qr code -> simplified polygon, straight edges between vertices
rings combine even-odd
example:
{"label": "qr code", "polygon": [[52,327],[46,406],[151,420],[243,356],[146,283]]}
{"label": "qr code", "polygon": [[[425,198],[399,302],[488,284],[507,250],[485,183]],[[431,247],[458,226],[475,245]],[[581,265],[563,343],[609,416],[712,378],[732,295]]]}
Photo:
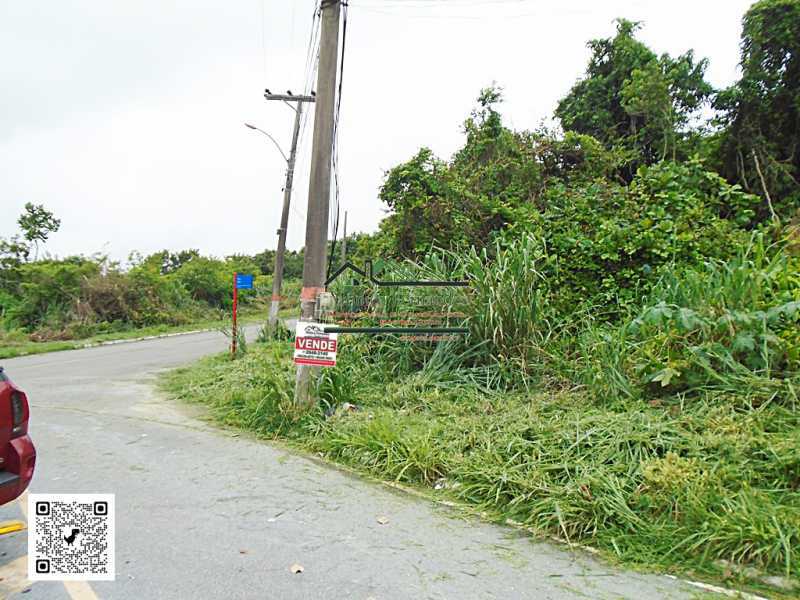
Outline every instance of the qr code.
{"label": "qr code", "polygon": [[29,532],[28,537],[28,574],[30,580],[113,580],[115,575],[114,554],[114,494],[30,494],[28,501]]}

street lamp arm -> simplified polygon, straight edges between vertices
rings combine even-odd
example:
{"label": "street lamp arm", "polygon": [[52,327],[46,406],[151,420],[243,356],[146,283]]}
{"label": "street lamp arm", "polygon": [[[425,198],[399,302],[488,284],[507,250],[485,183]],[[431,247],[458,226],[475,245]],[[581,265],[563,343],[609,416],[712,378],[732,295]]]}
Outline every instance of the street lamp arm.
{"label": "street lamp arm", "polygon": [[245,122],[246,127],[258,131],[266,136],[271,140],[282,156],[288,164],[289,160],[277,141],[267,132],[255,126]]}

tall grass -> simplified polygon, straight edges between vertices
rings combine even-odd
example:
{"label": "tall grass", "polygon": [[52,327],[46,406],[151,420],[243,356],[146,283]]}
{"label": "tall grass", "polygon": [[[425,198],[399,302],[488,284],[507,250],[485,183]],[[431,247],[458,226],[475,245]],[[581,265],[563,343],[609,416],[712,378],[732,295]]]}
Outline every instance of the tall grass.
{"label": "tall grass", "polygon": [[[800,384],[800,281],[798,259],[756,236],[735,260],[664,269],[651,293],[633,313],[608,322],[586,310],[568,310],[548,278],[557,266],[537,239],[528,235],[497,246],[493,251],[429,259],[428,266],[398,265],[389,268],[393,278],[417,278],[426,268],[430,278],[465,277],[472,283],[468,292],[448,305],[467,313],[468,338],[436,344],[412,344],[390,336],[342,336],[337,367],[324,371],[318,387],[322,405],[311,413],[297,414],[291,406],[290,348],[277,342],[256,346],[237,364],[211,362],[175,374],[169,384],[187,398],[205,400],[223,421],[271,436],[279,436],[376,476],[417,485],[477,507],[500,520],[511,518],[544,533],[592,544],[625,561],[688,569],[721,577],[736,577],[717,565],[718,560],[757,566],[767,571],[800,579],[800,419],[797,394]],[[414,305],[393,290],[376,294],[372,308],[410,310]]]}
{"label": "tall grass", "polygon": [[541,243],[530,235],[525,235],[511,247],[497,247],[492,262],[486,249],[478,251],[473,248],[463,260],[464,269],[472,287],[468,303],[469,322],[472,339],[490,342],[484,347],[489,355],[499,363],[510,363],[515,368],[526,374],[550,358],[548,347],[556,325],[562,318],[552,310],[548,281],[538,268],[546,259],[541,250]]}
{"label": "tall grass", "polygon": [[227,425],[244,428],[268,437],[277,437],[291,434],[303,423],[313,419],[315,415],[299,410],[294,404],[294,378],[289,366],[293,347],[287,342],[275,342],[268,346],[261,345],[256,353],[252,351],[242,355],[240,360],[231,361],[227,353],[219,356],[204,359],[192,366],[178,369],[167,374],[163,381],[163,387],[176,397],[184,400],[205,403],[216,418]]}
{"label": "tall grass", "polygon": [[671,269],[665,273],[639,312],[620,323],[589,327],[580,338],[576,372],[578,379],[596,392],[611,398],[619,398],[701,394],[712,391],[736,394],[749,403],[776,400],[797,403],[800,385],[800,292],[796,261],[786,254],[765,246],[763,238],[754,237],[753,242],[730,262],[710,261],[697,269]]}

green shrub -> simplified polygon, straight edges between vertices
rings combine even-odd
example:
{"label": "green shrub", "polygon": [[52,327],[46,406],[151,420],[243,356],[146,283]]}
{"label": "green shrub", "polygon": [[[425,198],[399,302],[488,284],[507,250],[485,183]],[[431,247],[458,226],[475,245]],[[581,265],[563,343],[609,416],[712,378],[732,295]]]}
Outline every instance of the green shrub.
{"label": "green shrub", "polygon": [[176,281],[180,283],[193,299],[204,302],[211,306],[227,309],[232,305],[232,283],[233,271],[229,271],[223,262],[205,257],[197,257],[182,265],[173,275]]}
{"label": "green shrub", "polygon": [[[9,269],[0,269],[4,284],[0,288],[0,315],[7,328],[21,328],[30,333],[34,341],[67,340],[155,325],[179,325],[208,318],[216,308],[230,305],[233,272],[225,262],[214,259],[207,259],[191,254],[170,273],[162,274],[163,252],[140,262],[127,272],[103,258],[74,257],[63,260],[48,260],[16,263],[9,278]],[[245,259],[235,259],[231,264],[247,268]],[[241,297],[244,303],[256,294],[244,292]]]}
{"label": "green shrub", "polygon": [[700,394],[711,390],[738,394],[752,402],[755,397],[761,402],[774,398],[797,401],[797,392],[800,387],[800,351],[797,332],[800,327],[800,289],[795,262],[782,251],[765,247],[763,237],[757,238],[732,261],[709,261],[700,268],[675,268],[666,273],[636,316],[617,325],[590,328],[582,339],[579,352],[580,379],[598,394],[612,398],[649,395]]}
{"label": "green shrub", "polygon": [[19,268],[21,280],[17,295],[17,301],[6,312],[6,318],[13,324],[30,330],[43,326],[59,328],[65,324],[80,297],[80,291],[85,279],[99,273],[99,265],[93,261],[81,258],[75,258],[62,261],[49,260],[22,264]]}
{"label": "green shrub", "polygon": [[286,367],[293,348],[287,344],[274,344],[268,347],[261,345],[259,351],[246,353],[241,360],[231,361],[228,354],[203,359],[204,370],[200,372],[191,367],[177,370],[169,375],[166,384],[173,393],[185,399],[198,401],[197,391],[203,390],[203,400],[209,402],[214,415],[226,424],[248,429],[266,437],[275,437],[281,435],[291,435],[304,424],[313,420],[318,413],[300,410],[293,404],[294,384],[294,372]]}
{"label": "green shrub", "polygon": [[526,223],[522,218],[513,230],[530,231],[540,239],[553,266],[545,272],[553,289],[559,288],[559,303],[566,311],[571,306],[591,306],[616,314],[638,304],[658,278],[660,270],[673,264],[686,265],[700,264],[709,257],[723,259],[733,256],[738,248],[746,243],[747,235],[738,225],[748,223],[757,199],[726,183],[717,175],[706,171],[698,161],[684,164],[664,162],[648,167],[641,167],[629,188],[601,181],[577,187],[557,184],[548,189],[545,198],[547,209],[532,215]]}
{"label": "green shrub", "polygon": [[174,277],[161,275],[151,270],[138,268],[134,268],[127,275],[129,284],[135,293],[133,302],[126,320],[137,326],[163,324],[177,325],[199,319],[209,308],[193,300],[185,288]]}

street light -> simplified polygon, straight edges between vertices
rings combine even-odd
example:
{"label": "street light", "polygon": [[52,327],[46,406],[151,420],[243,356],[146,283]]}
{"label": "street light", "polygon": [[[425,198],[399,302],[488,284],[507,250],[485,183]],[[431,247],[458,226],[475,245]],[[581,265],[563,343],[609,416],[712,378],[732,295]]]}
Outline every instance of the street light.
{"label": "street light", "polygon": [[281,148],[277,141],[267,132],[261,129],[254,125],[245,122],[244,125],[250,129],[257,131],[263,134],[269,138],[273,143],[281,154],[285,161],[288,163],[289,159]]}
{"label": "street light", "polygon": [[298,106],[295,110],[295,119],[290,156],[288,158],[275,139],[267,132],[249,123],[244,123],[247,128],[260,132],[269,138],[280,152],[287,164],[286,178],[280,228],[278,230],[278,244],[275,255],[275,262],[273,272],[273,285],[269,315],[269,328],[274,331],[277,322],[282,288],[287,231],[294,170],[302,113],[302,103],[298,102]]}

